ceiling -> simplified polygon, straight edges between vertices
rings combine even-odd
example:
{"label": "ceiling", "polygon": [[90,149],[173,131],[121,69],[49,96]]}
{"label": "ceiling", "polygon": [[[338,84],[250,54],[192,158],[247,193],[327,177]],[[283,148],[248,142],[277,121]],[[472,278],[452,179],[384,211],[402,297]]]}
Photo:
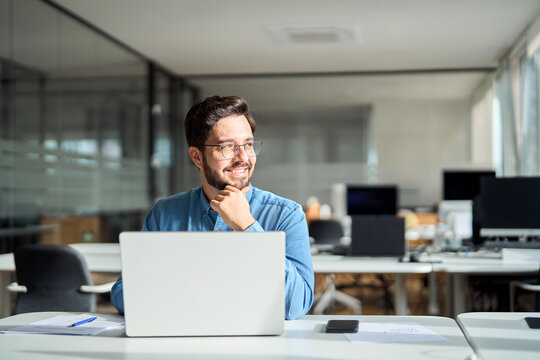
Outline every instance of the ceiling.
{"label": "ceiling", "polygon": [[[203,89],[203,93],[239,94],[264,106],[280,104],[295,106],[341,106],[380,99],[411,98],[468,98],[486,75],[496,67],[499,61],[540,12],[540,0],[338,0],[334,1],[312,0],[227,0],[54,0],[59,4],[151,59],[177,74],[185,76]],[[324,76],[288,76],[307,73],[324,73]]]}

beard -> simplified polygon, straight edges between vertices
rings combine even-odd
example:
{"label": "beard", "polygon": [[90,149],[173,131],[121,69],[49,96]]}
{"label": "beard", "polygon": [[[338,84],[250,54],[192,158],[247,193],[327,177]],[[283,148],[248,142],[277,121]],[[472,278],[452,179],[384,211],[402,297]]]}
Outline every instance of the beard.
{"label": "beard", "polygon": [[252,167],[249,163],[238,162],[229,167],[225,168],[224,171],[225,171],[239,167],[246,167],[248,170],[248,174],[245,178],[239,179],[234,183],[226,180],[224,176],[220,173],[210,168],[207,164],[203,155],[202,160],[204,173],[208,183],[220,191],[224,189],[228,184],[240,190],[248,186],[250,181],[251,181],[252,175],[251,171]]}

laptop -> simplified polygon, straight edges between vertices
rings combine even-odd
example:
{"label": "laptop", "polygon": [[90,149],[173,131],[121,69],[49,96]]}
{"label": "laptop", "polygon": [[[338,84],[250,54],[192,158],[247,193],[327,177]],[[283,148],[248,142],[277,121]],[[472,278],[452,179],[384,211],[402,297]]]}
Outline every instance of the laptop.
{"label": "laptop", "polygon": [[285,234],[281,232],[121,232],[120,237],[126,334],[131,337],[158,336],[220,336],[279,335],[283,333],[285,314],[284,296],[285,278]]}
{"label": "laptop", "polygon": [[404,257],[406,252],[405,228],[404,219],[393,215],[359,215],[357,216],[351,216],[351,245],[349,255],[354,256],[377,257],[396,258],[396,259]]}

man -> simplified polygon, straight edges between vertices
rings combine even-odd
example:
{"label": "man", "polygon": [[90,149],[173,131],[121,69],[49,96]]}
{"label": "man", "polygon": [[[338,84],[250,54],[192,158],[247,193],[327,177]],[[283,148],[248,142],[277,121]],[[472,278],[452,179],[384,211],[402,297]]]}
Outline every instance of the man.
{"label": "man", "polygon": [[[263,143],[254,140],[255,122],[250,114],[247,102],[242,98],[234,96],[223,97],[214,96],[195,103],[186,116],[185,131],[191,159],[199,169],[202,183],[201,187],[160,200],[146,216],[143,227],[143,231],[283,231],[286,235],[285,284],[285,319],[295,319],[306,314],[313,302],[314,279],[308,233],[305,216],[300,205],[294,202],[256,188],[250,184],[257,157]],[[111,291],[111,303],[123,314],[123,308],[122,277],[120,277]]]}

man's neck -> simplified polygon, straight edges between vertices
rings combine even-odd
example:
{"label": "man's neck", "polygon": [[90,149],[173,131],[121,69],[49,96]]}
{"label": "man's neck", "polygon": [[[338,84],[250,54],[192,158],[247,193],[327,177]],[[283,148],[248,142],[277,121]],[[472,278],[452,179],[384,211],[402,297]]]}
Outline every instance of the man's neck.
{"label": "man's neck", "polygon": [[213,199],[219,194],[219,190],[216,188],[208,184],[203,183],[202,185],[202,189],[205,196],[209,203],[212,199]]}

